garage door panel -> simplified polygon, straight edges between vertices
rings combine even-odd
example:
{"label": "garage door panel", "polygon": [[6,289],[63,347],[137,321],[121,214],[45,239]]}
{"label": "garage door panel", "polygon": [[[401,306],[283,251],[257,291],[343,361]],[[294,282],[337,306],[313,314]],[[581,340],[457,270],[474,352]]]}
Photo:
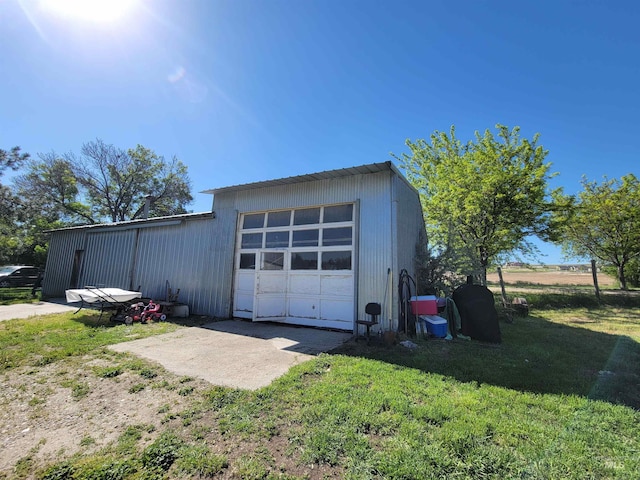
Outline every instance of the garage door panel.
{"label": "garage door panel", "polygon": [[255,276],[254,271],[239,271],[236,275],[235,296],[233,313],[235,317],[250,319],[253,317],[254,300]]}
{"label": "garage door panel", "polygon": [[354,306],[352,298],[340,300],[334,298],[332,299],[321,299],[321,320],[343,321],[347,324],[353,324],[353,310]]}
{"label": "garage door panel", "polygon": [[346,297],[344,296],[353,297],[353,275],[323,275],[321,278],[321,296],[331,296]]}
{"label": "garage door panel", "polygon": [[244,272],[240,272],[237,276],[237,285],[236,289],[240,292],[250,292],[252,296],[254,292],[255,276],[253,271],[249,273]]}
{"label": "garage door panel", "polygon": [[276,319],[285,317],[286,309],[286,304],[285,297],[281,296],[261,296],[256,299],[256,319]]}
{"label": "garage door panel", "polygon": [[319,295],[321,290],[320,285],[320,279],[318,274],[292,274],[290,277],[290,283],[289,292],[294,295],[298,294],[307,295]]}
{"label": "garage door panel", "polygon": [[261,273],[258,274],[258,282],[257,293],[258,295],[265,294],[279,294],[277,293],[285,294],[287,287],[287,276],[281,273],[276,274],[270,273]]}
{"label": "garage door panel", "polygon": [[235,304],[234,315],[241,318],[252,318],[253,307],[254,299],[253,293],[249,294],[244,294],[236,293],[236,300]]}
{"label": "garage door panel", "polygon": [[320,312],[318,299],[313,297],[295,297],[289,296],[289,309],[288,316],[297,318],[316,319],[319,317]]}
{"label": "garage door panel", "polygon": [[356,233],[353,204],[342,204],[258,212],[242,213],[237,231],[236,276],[234,299],[234,312],[235,316],[250,315],[254,321],[276,321],[285,323],[351,330],[354,326],[355,310],[354,259]]}

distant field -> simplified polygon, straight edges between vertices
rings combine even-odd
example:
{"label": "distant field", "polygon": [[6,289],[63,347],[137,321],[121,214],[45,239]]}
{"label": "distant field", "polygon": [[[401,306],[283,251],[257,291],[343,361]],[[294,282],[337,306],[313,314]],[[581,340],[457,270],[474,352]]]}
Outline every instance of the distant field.
{"label": "distant field", "polygon": [[[579,286],[593,285],[592,273],[585,273],[558,271],[545,271],[533,270],[529,271],[521,269],[515,270],[507,270],[503,269],[503,277],[505,284],[513,285],[520,284],[534,284],[554,286],[558,285]],[[617,285],[614,278],[603,273],[598,273],[598,283],[600,287],[608,287],[613,288]],[[487,281],[490,283],[499,283],[499,278],[497,272],[487,273]]]}

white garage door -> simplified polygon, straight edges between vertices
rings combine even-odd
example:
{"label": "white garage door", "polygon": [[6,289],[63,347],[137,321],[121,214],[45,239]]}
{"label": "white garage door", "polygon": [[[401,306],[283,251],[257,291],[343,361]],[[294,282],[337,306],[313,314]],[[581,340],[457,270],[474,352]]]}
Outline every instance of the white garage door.
{"label": "white garage door", "polygon": [[354,204],[343,204],[291,210],[249,213],[242,215],[239,226],[234,291],[234,316],[251,319],[255,321],[265,320],[313,326],[352,330],[354,318]]}

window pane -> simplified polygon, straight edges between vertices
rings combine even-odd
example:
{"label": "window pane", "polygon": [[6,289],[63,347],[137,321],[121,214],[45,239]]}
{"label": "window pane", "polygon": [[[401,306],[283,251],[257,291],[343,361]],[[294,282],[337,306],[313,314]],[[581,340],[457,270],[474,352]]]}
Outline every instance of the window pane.
{"label": "window pane", "polygon": [[322,252],[322,270],[351,270],[351,251],[337,251],[335,252]]}
{"label": "window pane", "polygon": [[281,248],[289,246],[289,231],[281,231],[277,232],[266,232],[266,241],[265,248]]}
{"label": "window pane", "polygon": [[293,232],[293,236],[292,247],[318,246],[319,230],[316,229],[312,230],[301,230]]}
{"label": "window pane", "polygon": [[351,203],[346,205],[341,205],[337,206],[325,207],[324,212],[324,218],[323,222],[326,223],[342,222],[347,221],[352,221],[353,206]]}
{"label": "window pane", "polygon": [[262,270],[283,270],[284,258],[284,253],[278,252],[267,252],[263,254],[262,261]]}
{"label": "window pane", "polygon": [[243,228],[246,229],[262,228],[264,224],[264,213],[260,213],[258,214],[250,214],[244,216],[243,224]]}
{"label": "window pane", "polygon": [[269,212],[267,222],[267,227],[273,227],[286,226],[290,225],[291,211],[282,211],[278,212]]}
{"label": "window pane", "polygon": [[262,248],[262,233],[243,233],[241,243],[241,248],[245,249],[254,248]]}
{"label": "window pane", "polygon": [[240,256],[240,269],[255,269],[255,253],[242,253]]}
{"label": "window pane", "polygon": [[343,227],[339,228],[325,229],[323,231],[323,246],[350,245],[352,244],[352,227]]}
{"label": "window pane", "polygon": [[316,270],[318,265],[318,252],[296,252],[292,253],[291,260],[291,270]]}
{"label": "window pane", "polygon": [[320,215],[320,208],[310,208],[308,209],[294,210],[294,225],[302,225],[315,224],[319,223]]}

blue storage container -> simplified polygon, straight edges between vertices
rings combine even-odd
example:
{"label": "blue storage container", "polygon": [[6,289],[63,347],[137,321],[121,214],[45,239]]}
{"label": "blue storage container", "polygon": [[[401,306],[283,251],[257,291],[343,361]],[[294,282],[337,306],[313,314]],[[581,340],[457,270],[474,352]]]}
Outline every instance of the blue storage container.
{"label": "blue storage container", "polygon": [[441,317],[434,315],[423,315],[418,317],[424,323],[429,334],[439,338],[445,338],[447,335],[447,320]]}

